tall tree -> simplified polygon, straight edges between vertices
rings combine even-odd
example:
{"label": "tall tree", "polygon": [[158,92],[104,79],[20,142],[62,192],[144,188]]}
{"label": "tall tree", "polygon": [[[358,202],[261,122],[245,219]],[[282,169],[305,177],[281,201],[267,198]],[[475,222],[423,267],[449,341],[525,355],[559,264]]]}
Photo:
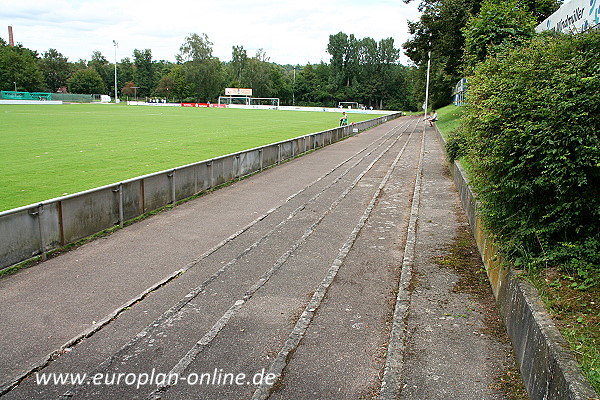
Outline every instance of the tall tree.
{"label": "tall tree", "polygon": [[71,67],[68,61],[68,58],[61,54],[55,49],[50,49],[44,53],[43,57],[39,62],[39,66],[42,73],[43,73],[46,86],[49,91],[56,92],[59,88],[67,86],[67,80],[71,73]]}
{"label": "tall tree", "polygon": [[360,41],[356,38],[354,34],[350,34],[348,37],[347,47],[345,52],[346,64],[346,87],[350,87],[352,83],[356,81],[360,72]]}
{"label": "tall tree", "polygon": [[108,60],[104,57],[100,51],[93,51],[91,59],[88,63],[88,67],[94,68],[98,73],[101,77],[103,81],[106,88],[112,88],[114,85],[114,65],[110,64]]}
{"label": "tall tree", "polygon": [[169,72],[160,79],[156,92],[170,100],[177,100],[181,101],[188,97],[192,96],[193,94],[190,89],[190,86],[186,80],[185,72],[182,65],[178,64],[173,67]]}
{"label": "tall tree", "polygon": [[361,72],[360,84],[361,100],[368,105],[375,104],[379,94],[381,94],[383,87],[383,80],[381,75],[380,77],[381,67],[379,50],[377,43],[373,38],[368,37],[361,40],[360,53],[362,67]]}
{"label": "tall tree", "polygon": [[129,57],[124,57],[121,61],[117,63],[117,87],[120,88],[124,87],[125,83],[129,82],[134,80],[134,65],[132,61]]}
{"label": "tall tree", "polygon": [[387,109],[398,110],[416,111],[417,107],[415,106],[416,102],[413,96],[412,86],[416,80],[412,77],[417,68],[414,67],[405,66],[397,64],[393,66],[392,65],[390,73],[385,82],[385,90],[384,105]]}
{"label": "tall tree", "polygon": [[339,87],[343,86],[350,87],[356,80],[360,72],[361,55],[360,50],[361,42],[352,34],[348,35],[342,32],[340,32],[334,35],[330,35],[327,51],[331,56],[331,64],[333,71],[332,82]]}
{"label": "tall tree", "polygon": [[213,59],[212,48],[213,44],[205,33],[200,35],[193,33],[185,38],[185,42],[180,47],[180,53],[175,57],[179,63],[183,63],[187,61],[201,61]]}
{"label": "tall tree", "polygon": [[[403,46],[406,54],[413,63],[421,69],[417,76],[418,81],[415,90],[414,96],[416,101],[422,102],[425,96],[424,92],[428,55],[431,50],[431,75],[437,79],[431,83],[430,96],[434,108],[450,103],[452,89],[458,80],[463,77],[462,64],[462,59],[465,47],[465,39],[462,31],[470,17],[478,14],[481,6],[481,0],[421,0],[419,6],[422,15],[418,21],[409,22],[409,32],[411,37]],[[560,7],[562,0],[519,0],[520,4],[540,21]],[[414,0],[402,0],[407,3]]]}
{"label": "tall tree", "polygon": [[333,84],[337,86],[343,86],[347,81],[347,59],[348,35],[342,32],[340,32],[334,35],[330,35],[327,50],[331,57],[330,59],[330,63],[332,71],[331,79]]}
{"label": "tall tree", "polygon": [[87,69],[76,71],[68,80],[68,88],[70,93],[85,94],[101,94],[106,93],[106,87],[99,73],[93,68],[87,68]]}
{"label": "tall tree", "polygon": [[297,73],[295,89],[296,104],[302,106],[334,106],[335,101],[329,82],[331,67],[323,62],[315,66],[308,64]]}
{"label": "tall tree", "polygon": [[417,76],[418,82],[413,87],[416,91],[413,96],[419,107],[424,101],[427,64],[430,53],[431,55],[431,75],[440,80],[431,81],[430,92],[431,105],[436,108],[448,104],[451,99],[452,90],[456,82],[463,76],[461,68],[464,45],[464,38],[461,30],[466,24],[469,17],[479,11],[480,0],[422,0],[419,6],[421,14],[420,20],[408,23],[411,38],[403,45],[405,53],[420,70]]}
{"label": "tall tree", "polygon": [[82,70],[87,68],[87,60],[79,58],[76,62],[72,62],[71,64],[71,68],[72,72],[73,73],[77,71]]}
{"label": "tall tree", "polygon": [[133,55],[134,59],[133,63],[134,67],[133,72],[133,80],[139,88],[137,91],[138,96],[144,97],[150,95],[151,91],[155,88],[156,84],[154,80],[154,66],[152,60],[152,53],[150,49],[140,50],[134,49]]}
{"label": "tall tree", "polygon": [[519,0],[485,0],[482,4],[480,12],[477,16],[471,17],[463,31],[465,38],[465,51],[464,62],[466,67],[469,71],[479,62],[483,61],[490,54],[494,54],[500,48],[512,45],[519,45],[533,36],[536,23],[535,17],[521,5]]}
{"label": "tall tree", "polygon": [[45,89],[44,77],[38,66],[37,52],[25,48],[19,45],[14,47],[4,46],[0,47],[0,88],[3,90],[13,90],[16,84],[17,90],[34,91],[40,91]]}
{"label": "tall tree", "polygon": [[240,85],[242,80],[242,75],[248,63],[248,59],[247,52],[242,46],[233,46],[232,51],[232,60],[230,64],[231,65],[233,78]]}
{"label": "tall tree", "polygon": [[195,99],[205,101],[212,101],[216,99],[221,91],[223,84],[224,76],[221,62],[212,53],[212,44],[206,34],[199,35],[194,33],[186,37],[185,41],[180,48],[180,52],[176,57],[178,61],[184,67],[185,75]]}
{"label": "tall tree", "polygon": [[349,35],[342,32],[330,36],[327,50],[331,56],[331,89],[335,98],[339,101],[356,101],[382,108],[385,101],[395,98],[395,93],[399,89],[389,84],[392,80],[393,72],[397,64],[400,53],[399,49],[395,48],[393,38],[382,39],[378,42],[370,37],[358,39],[353,34]]}
{"label": "tall tree", "polygon": [[[121,92],[127,82],[133,82],[135,78],[140,76],[135,73],[137,67],[133,62],[130,57],[125,57],[118,61],[116,67],[117,77],[117,91]],[[110,68],[110,75],[111,73],[110,81],[107,85],[110,93],[114,95],[114,73],[115,68],[114,64],[109,64]],[[159,77],[154,76],[151,82],[156,82],[160,79],[160,75]],[[156,73],[156,69],[153,67],[154,73]]]}
{"label": "tall tree", "polygon": [[255,56],[249,59],[248,60],[247,65],[242,76],[242,84],[253,89],[253,95],[257,97],[273,97],[273,88],[270,74],[271,70],[271,66],[269,62],[269,59],[263,49],[258,49]]}
{"label": "tall tree", "polygon": [[292,90],[293,82],[293,76],[283,67],[279,65],[275,64],[271,64],[270,69],[270,79],[272,83],[273,92],[272,93],[272,97],[278,97],[283,104],[292,104],[294,99],[293,98]]}

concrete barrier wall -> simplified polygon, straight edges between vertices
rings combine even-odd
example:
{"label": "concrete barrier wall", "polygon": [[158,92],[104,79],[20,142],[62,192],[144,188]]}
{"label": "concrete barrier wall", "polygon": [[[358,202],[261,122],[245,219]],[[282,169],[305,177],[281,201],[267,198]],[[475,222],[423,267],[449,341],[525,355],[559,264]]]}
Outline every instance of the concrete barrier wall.
{"label": "concrete barrier wall", "polygon": [[5,105],[5,104],[20,105],[27,104],[46,105],[62,105],[64,101],[49,101],[27,100],[14,100],[0,99],[0,104]]}
{"label": "concrete barrier wall", "polygon": [[241,177],[254,173],[309,151],[322,147],[399,116],[395,114],[381,117],[347,126],[316,133],[196,163],[135,178],[129,180],[15,209],[0,213],[0,270],[39,255],[45,257],[48,252],[92,235],[139,216]]}
{"label": "concrete barrier wall", "polygon": [[[477,213],[477,203],[464,170],[457,161],[450,165],[463,207],[466,213],[484,263],[492,289],[505,324],[522,377],[530,399],[535,400],[561,399],[570,400],[591,400],[600,398],[583,375],[566,342],[552,320],[535,288],[524,280],[518,278],[512,269],[503,267],[496,247],[483,229],[480,218]],[[444,144],[445,140],[436,126],[440,141]]]}

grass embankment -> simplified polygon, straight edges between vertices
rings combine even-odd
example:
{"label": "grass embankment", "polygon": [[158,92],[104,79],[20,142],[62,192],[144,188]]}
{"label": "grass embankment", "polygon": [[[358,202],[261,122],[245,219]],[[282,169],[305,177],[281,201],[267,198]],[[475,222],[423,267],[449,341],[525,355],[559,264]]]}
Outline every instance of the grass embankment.
{"label": "grass embankment", "polygon": [[439,118],[436,124],[442,133],[442,134],[447,140],[448,134],[460,126],[460,118],[462,114],[462,108],[451,105],[438,110],[438,116]]}
{"label": "grass embankment", "polygon": [[[582,368],[583,372],[597,392],[600,392],[600,288],[594,287],[583,289],[578,288],[575,277],[569,275],[552,266],[547,266],[547,268],[535,270],[526,270],[522,276],[533,284],[538,290],[547,308],[565,339],[566,339]],[[439,120],[436,124],[446,139],[453,129],[460,127],[461,108],[451,105],[438,110]],[[469,160],[463,157],[459,160],[468,171]]]}
{"label": "grass embankment", "polygon": [[[130,178],[212,158],[336,127],[339,123],[339,113],[202,108],[152,107],[117,105],[86,104],[82,105],[0,105],[2,124],[0,135],[0,211],[34,203],[48,199],[122,181]],[[349,123],[375,118],[377,115],[349,114]]]}

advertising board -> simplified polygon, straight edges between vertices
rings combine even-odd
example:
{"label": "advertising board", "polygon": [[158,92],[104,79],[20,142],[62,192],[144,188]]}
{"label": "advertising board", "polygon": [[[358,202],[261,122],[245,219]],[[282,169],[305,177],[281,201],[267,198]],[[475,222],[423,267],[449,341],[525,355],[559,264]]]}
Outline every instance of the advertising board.
{"label": "advertising board", "polygon": [[562,5],[562,7],[536,27],[536,32],[541,32],[547,30],[553,30],[557,32],[568,33],[577,33],[596,26],[600,23],[600,0],[572,0]]}
{"label": "advertising board", "polygon": [[252,96],[252,89],[250,88],[226,88],[225,91],[225,95],[228,96]]}

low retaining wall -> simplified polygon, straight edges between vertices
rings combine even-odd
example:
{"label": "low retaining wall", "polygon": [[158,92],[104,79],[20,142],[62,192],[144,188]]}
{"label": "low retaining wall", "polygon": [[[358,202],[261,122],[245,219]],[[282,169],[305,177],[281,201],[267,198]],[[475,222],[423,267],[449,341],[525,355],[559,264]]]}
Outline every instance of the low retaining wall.
{"label": "low retaining wall", "polygon": [[287,106],[250,105],[229,104],[226,108],[247,109],[256,109],[290,111],[322,112],[339,113],[345,112],[348,114],[361,114],[384,115],[390,115],[398,113],[398,111],[377,110],[363,109],[333,108],[321,107]]}
{"label": "low retaining wall", "polygon": [[9,104],[16,105],[30,104],[43,105],[62,105],[64,101],[55,101],[47,100],[49,101],[43,100],[44,101],[38,100],[16,100],[4,99],[0,99],[0,104],[3,105]]}
{"label": "low retaining wall", "polygon": [[307,135],[284,141],[175,168],[135,178],[67,196],[61,197],[6,211],[0,213],[0,270],[40,255],[44,258],[48,252],[115,226],[144,214],[244,176],[257,172],[311,150],[317,149],[400,116],[395,114]]}
{"label": "low retaining wall", "polygon": [[[454,162],[451,166],[455,184],[459,192],[462,204],[473,232],[492,287],[493,292],[506,327],[530,399],[535,400],[561,399],[578,400],[591,400],[599,397],[581,372],[579,367],[567,344],[547,312],[544,305],[537,292],[530,284],[518,278],[513,270],[503,268],[497,254],[497,249],[483,230],[480,218],[477,214],[477,203],[464,171],[458,162]],[[440,141],[446,143],[440,131],[436,128]]]}

